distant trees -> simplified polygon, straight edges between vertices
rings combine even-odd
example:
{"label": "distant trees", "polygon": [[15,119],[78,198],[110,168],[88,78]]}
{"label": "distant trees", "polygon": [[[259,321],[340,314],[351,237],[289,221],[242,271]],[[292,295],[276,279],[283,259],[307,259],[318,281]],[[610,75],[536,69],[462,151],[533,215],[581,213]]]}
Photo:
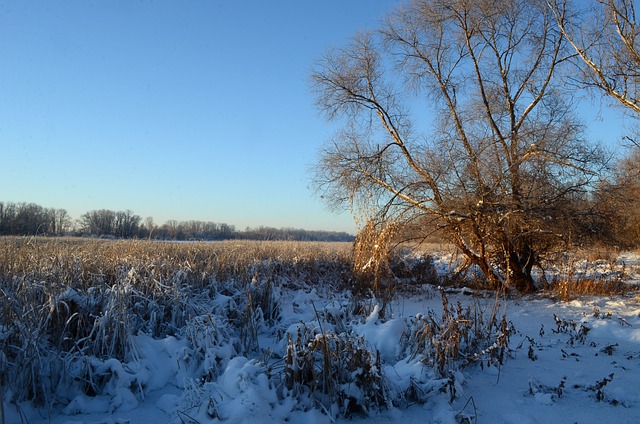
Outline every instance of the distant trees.
{"label": "distant trees", "polygon": [[150,217],[145,218],[144,229],[146,232],[146,237],[150,239],[153,238],[154,231],[157,229],[157,226],[155,225],[153,217],[149,216]]}
{"label": "distant trees", "polygon": [[232,239],[255,240],[327,241],[353,241],[353,236],[345,232],[318,231],[290,228],[278,228],[262,226],[253,228],[249,227],[242,231],[238,231],[234,226],[223,223],[218,223],[199,221],[182,221],[170,220],[155,230],[154,238],[170,240],[225,240]]}
{"label": "distant trees", "polygon": [[280,240],[303,241],[320,241],[343,242],[350,242],[354,240],[353,236],[345,232],[316,231],[292,228],[277,228],[260,226],[255,228],[248,228],[243,232],[238,232],[238,238],[253,240]]}
{"label": "distant trees", "polygon": [[119,238],[132,238],[138,236],[142,227],[141,226],[142,218],[131,211],[132,210],[128,210],[116,212],[115,217],[115,236]]}
{"label": "distant trees", "polygon": [[0,235],[36,235],[59,236],[71,234],[80,234],[100,236],[109,236],[121,238],[139,237],[141,218],[129,210],[115,212],[107,209],[89,211],[81,216],[75,228],[71,217],[65,209],[43,207],[34,203],[24,203],[0,202]]}
{"label": "distant trees", "polygon": [[115,212],[110,210],[102,209],[100,210],[95,210],[87,212],[80,217],[79,222],[79,229],[82,233],[92,235],[107,235],[114,236],[115,218]]}
{"label": "distant trees", "polygon": [[318,106],[330,118],[346,123],[320,154],[315,179],[318,190],[331,204],[346,205],[376,227],[412,225],[417,222],[431,222],[420,230],[425,237],[436,225],[447,240],[455,245],[494,287],[512,287],[524,292],[533,289],[532,268],[540,263],[544,254],[568,242],[571,236],[571,207],[596,185],[605,163],[601,150],[585,141],[581,126],[572,112],[572,98],[560,76],[572,51],[545,0],[414,0],[388,16],[378,32],[357,35],[348,47],[328,52],[311,75]]}
{"label": "distant trees", "polygon": [[82,215],[79,221],[79,231],[83,234],[102,236],[110,236],[118,238],[131,238],[136,237],[169,240],[220,240],[234,238],[235,227],[226,224],[222,224],[194,220],[184,221],[169,220],[163,225],[158,227],[154,222],[152,217],[147,217],[143,225],[141,216],[134,214],[131,210],[119,211],[114,211],[104,209],[90,211]]}
{"label": "distant trees", "polygon": [[73,226],[72,219],[68,213],[66,209],[57,208],[50,208],[49,211],[51,218],[51,235],[62,236],[68,234],[72,230]]}
{"label": "distant trees", "polygon": [[237,239],[267,240],[318,241],[353,241],[353,236],[345,232],[313,231],[301,229],[264,227],[248,228],[244,231],[239,231],[232,225],[207,221],[190,220],[186,221],[169,220],[161,226],[155,224],[153,217],[142,218],[131,210],[117,211],[106,209],[92,210],[85,213],[74,223],[66,209],[46,208],[33,203],[0,202],[0,235],[29,235],[60,236],[67,235],[118,238],[122,239],[133,238],[149,238],[147,239],[190,241],[200,240],[207,241]]}
{"label": "distant trees", "polygon": [[33,203],[24,203],[17,206],[14,224],[19,232],[31,235],[40,233],[41,234],[48,234],[51,221],[51,217],[46,209]]}
{"label": "distant trees", "polygon": [[143,228],[141,225],[142,219],[139,215],[134,214],[131,210],[119,211],[115,211],[104,209],[99,210],[94,210],[87,212],[80,217],[79,222],[79,231],[84,234],[98,236],[110,236],[118,238],[129,238],[140,237],[140,233]]}
{"label": "distant trees", "polygon": [[154,233],[154,238],[170,240],[222,240],[235,238],[235,227],[224,223],[219,223],[200,221],[195,220],[183,221],[169,220],[163,225],[157,228]]}
{"label": "distant trees", "polygon": [[640,147],[634,147],[628,155],[618,162],[613,177],[599,185],[594,201],[595,205],[599,213],[600,223],[598,230],[597,243],[612,245],[624,249],[635,249],[640,247]]}
{"label": "distant trees", "polygon": [[31,235],[45,235],[58,236],[67,234],[71,228],[71,219],[65,209],[45,208],[39,205],[32,203],[24,203],[0,202],[0,235],[10,235],[14,234]]}

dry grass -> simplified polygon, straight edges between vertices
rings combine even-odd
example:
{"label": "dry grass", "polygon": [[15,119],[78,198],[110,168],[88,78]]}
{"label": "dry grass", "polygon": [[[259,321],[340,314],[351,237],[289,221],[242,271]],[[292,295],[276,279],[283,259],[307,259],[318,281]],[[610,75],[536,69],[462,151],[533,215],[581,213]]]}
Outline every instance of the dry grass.
{"label": "dry grass", "polygon": [[[351,307],[355,310],[361,298],[374,292],[382,306],[395,294],[395,282],[404,279],[426,284],[438,278],[431,261],[401,262],[382,248],[390,245],[391,232],[371,230],[355,248],[351,243],[229,241],[208,243],[187,243],[59,238],[0,237],[0,389],[10,391],[14,400],[31,400],[43,405],[69,402],[55,397],[57,386],[65,385],[91,396],[99,394],[107,378],[99,378],[101,362],[111,358],[125,363],[137,355],[131,336],[141,332],[155,338],[174,336],[188,340],[197,362],[205,364],[210,353],[217,349],[235,355],[256,354],[258,332],[280,319],[282,287],[309,288],[320,285],[329,286],[339,291],[360,289],[364,294],[354,296]],[[380,359],[361,339],[333,331],[312,332],[303,328],[297,338],[288,339],[288,354],[283,360],[283,375],[288,390],[308,391],[338,404],[346,415],[352,407],[383,407],[387,394],[377,372]],[[512,329],[498,313],[497,299],[493,309],[467,308],[449,302],[443,294],[443,315],[429,314],[412,323],[404,348],[425,359],[444,380],[459,362],[476,362],[501,365]],[[620,279],[592,279],[569,273],[551,283],[547,289],[552,295],[565,300],[584,295],[611,295],[630,290]],[[213,382],[225,367],[224,361],[203,365],[196,379]],[[339,389],[346,384],[359,388],[366,404],[357,406]],[[401,396],[419,399],[422,395],[406,393]],[[229,299],[223,304],[215,300]],[[569,270],[575,263],[566,264]]]}
{"label": "dry grass", "polygon": [[478,363],[481,367],[502,366],[507,358],[511,335],[516,331],[512,323],[508,322],[498,296],[493,304],[482,306],[477,302],[464,308],[458,301],[452,305],[442,291],[442,315],[432,312],[408,320],[406,329],[399,342],[399,351],[406,355],[409,362],[414,361],[424,364],[433,381],[426,386],[413,381],[405,388],[392,387],[381,373],[384,364],[381,360],[380,351],[374,350],[364,337],[342,329],[349,328],[349,324],[334,316],[336,330],[324,330],[321,315],[312,325],[301,323],[294,332],[288,334],[286,353],[281,370],[286,389],[291,393],[313,399],[318,403],[323,403],[326,411],[336,404],[342,415],[347,417],[354,413],[376,411],[391,405],[423,403],[437,392],[448,392],[452,402],[456,397],[456,370],[463,366]]}
{"label": "dry grass", "polygon": [[321,273],[326,266],[351,266],[351,243],[243,241],[230,241],[206,243],[180,243],[131,240],[119,241],[72,238],[53,239],[39,238],[2,237],[0,241],[0,278],[6,281],[19,277],[28,276],[51,285],[67,285],[89,287],[99,284],[112,284],[120,279],[118,273],[123,268],[128,269],[135,268],[144,273],[137,283],[152,285],[180,271],[187,272],[190,284],[209,284],[212,277],[220,281],[235,280],[249,283],[257,272],[280,274],[294,269],[299,273],[314,271]]}
{"label": "dry grass", "polygon": [[433,313],[417,316],[408,334],[407,346],[412,350],[413,355],[421,354],[425,356],[423,360],[429,363],[438,373],[440,377],[447,376],[451,370],[455,369],[460,360],[463,364],[478,363],[482,366],[502,366],[508,349],[510,336],[515,332],[512,324],[508,322],[504,311],[500,313],[501,305],[498,295],[492,305],[483,307],[477,302],[464,307],[458,302],[454,304],[450,303],[445,293],[441,291],[443,310],[439,318]]}
{"label": "dry grass", "polygon": [[610,246],[590,246],[592,247],[578,249],[574,252],[574,256],[577,258],[586,260],[590,262],[605,261],[611,263],[615,263],[621,251]]}
{"label": "dry grass", "polygon": [[319,329],[302,324],[298,327],[296,336],[289,334],[283,371],[286,388],[297,395],[303,395],[315,398],[317,402],[323,403],[326,410],[331,409],[331,405],[337,405],[342,416],[350,416],[354,413],[366,412],[371,409],[378,410],[387,405],[387,396],[383,382],[382,369],[379,352],[374,352],[363,337],[358,337],[348,333],[337,334],[333,331],[324,332]]}
{"label": "dry grass", "polygon": [[[44,238],[2,237],[0,244],[0,387],[9,387],[15,400],[32,400],[40,404],[52,404],[51,396],[64,377],[67,365],[84,357],[113,358],[122,361],[129,360],[136,355],[131,336],[143,332],[154,337],[178,336],[186,328],[193,332],[186,335],[194,340],[212,339],[200,330],[206,327],[193,320],[211,313],[211,300],[220,295],[232,298],[231,306],[219,314],[222,321],[239,332],[244,345],[236,349],[255,349],[258,327],[279,317],[279,306],[275,286],[324,284],[342,286],[349,283],[352,268],[351,245],[347,243],[254,242],[186,243],[169,243],[146,241],[120,241],[66,238]],[[93,370],[87,369],[73,382],[87,393],[99,392]],[[216,370],[205,370],[209,375],[202,378],[215,378]]]}
{"label": "dry grass", "polygon": [[[7,237],[0,240],[0,386],[10,389],[14,401],[31,400],[40,405],[65,404],[70,400],[57,397],[56,386],[74,387],[68,392],[80,392],[92,396],[101,394],[112,375],[104,376],[104,361],[127,362],[138,355],[131,336],[142,332],[155,338],[173,336],[186,339],[193,350],[193,359],[201,365],[195,379],[200,382],[215,381],[226,365],[224,359],[213,361],[207,360],[216,350],[231,355],[256,354],[258,334],[265,325],[273,326],[281,311],[279,291],[282,287],[302,288],[325,284],[340,290],[353,288],[354,250],[351,243],[321,243],[233,241],[209,243],[174,243],[63,238],[59,239]],[[311,393],[329,408],[336,403],[343,414],[383,407],[387,396],[380,374],[380,358],[362,338],[332,331],[317,333],[303,326],[296,339],[290,338],[281,374],[288,390]],[[388,257],[376,249],[366,251],[361,245],[358,261],[368,256],[388,273]],[[442,368],[458,358],[452,348],[443,348]],[[377,267],[370,280],[363,279],[359,282],[375,290],[376,276],[383,275]],[[359,402],[343,389],[346,385],[358,389],[363,399]],[[461,328],[467,328],[466,319],[458,318]],[[449,334],[451,330],[438,327],[434,331]],[[229,299],[224,305],[214,300]]]}
{"label": "dry grass", "polygon": [[639,273],[637,264],[627,264],[619,260],[621,254],[618,250],[608,247],[593,246],[589,248],[585,248],[570,252],[561,252],[552,262],[556,271],[552,279],[543,283],[541,287],[542,294],[563,301],[568,301],[583,297],[596,296],[627,296],[639,293],[640,288],[631,275]]}
{"label": "dry grass", "polygon": [[609,279],[594,277],[588,278],[568,279],[564,278],[555,281],[544,288],[543,293],[553,298],[565,301],[569,301],[583,297],[596,296],[626,296],[633,293],[638,294],[638,287],[630,285],[619,279]]}

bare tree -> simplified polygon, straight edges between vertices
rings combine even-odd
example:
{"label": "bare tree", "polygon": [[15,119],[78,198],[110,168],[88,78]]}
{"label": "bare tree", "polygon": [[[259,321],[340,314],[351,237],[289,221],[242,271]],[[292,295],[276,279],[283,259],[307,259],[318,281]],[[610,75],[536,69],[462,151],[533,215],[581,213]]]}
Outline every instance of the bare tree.
{"label": "bare tree", "polygon": [[42,235],[51,234],[51,223],[49,219],[49,210],[35,203],[21,203],[17,205],[15,219],[15,227],[17,231],[13,234],[30,235]]}
{"label": "bare tree", "polygon": [[153,216],[149,216],[145,218],[145,222],[144,226],[148,234],[148,239],[152,239],[153,234],[157,227],[154,222]]}
{"label": "bare tree", "polygon": [[94,235],[106,235],[113,236],[116,225],[116,212],[105,209],[95,210],[87,212],[80,217],[79,223],[82,233]]}
{"label": "bare tree", "polygon": [[180,224],[177,220],[168,220],[162,227],[165,231],[169,239],[180,240],[184,238],[183,232],[182,232]]}
{"label": "bare tree", "polygon": [[[478,267],[495,288],[507,286],[523,291],[533,290],[532,270],[545,252],[568,239],[568,206],[590,188],[602,162],[599,150],[582,140],[581,127],[573,115],[571,100],[555,76],[568,54],[565,41],[545,0],[416,0],[392,13],[378,32],[357,35],[348,47],[327,52],[311,75],[312,85],[320,109],[331,119],[342,119],[344,127],[322,151],[315,172],[316,188],[333,205],[349,205],[354,212],[376,222],[403,224],[431,221],[467,257],[467,264]],[[423,234],[431,230],[422,226]]]}
{"label": "bare tree", "polygon": [[16,234],[15,222],[15,218],[17,214],[17,205],[12,202],[3,203],[5,202],[0,202],[0,235]]}
{"label": "bare tree", "polygon": [[136,237],[140,229],[140,223],[142,219],[139,215],[134,214],[131,210],[128,209],[124,211],[119,211],[115,213],[114,236],[122,238],[129,238]]}
{"label": "bare tree", "polygon": [[66,209],[58,208],[51,208],[47,210],[50,222],[49,227],[49,231],[51,235],[61,236],[66,234],[69,230],[71,226],[71,218],[68,213]]}

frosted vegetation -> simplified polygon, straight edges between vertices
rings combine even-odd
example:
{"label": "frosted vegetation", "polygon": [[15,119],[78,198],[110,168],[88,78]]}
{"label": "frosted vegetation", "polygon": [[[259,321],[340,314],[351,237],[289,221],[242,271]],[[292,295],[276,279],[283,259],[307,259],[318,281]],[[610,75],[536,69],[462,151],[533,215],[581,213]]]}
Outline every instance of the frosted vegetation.
{"label": "frosted vegetation", "polygon": [[[187,423],[224,422],[331,422],[347,419],[394,420],[401,416],[412,422],[527,422],[566,413],[567,420],[584,422],[616,412],[622,422],[634,422],[640,402],[634,385],[640,375],[640,309],[635,284],[640,269],[636,255],[590,259],[587,254],[566,256],[564,266],[539,276],[542,292],[525,298],[482,290],[471,269],[463,276],[454,273],[459,258],[444,245],[430,251],[398,250],[389,260],[389,271],[374,289],[353,272],[354,256],[352,244],[264,242],[183,243],[65,239],[2,238],[0,248],[0,377],[4,422],[164,422]],[[608,294],[603,298],[576,295]]]}

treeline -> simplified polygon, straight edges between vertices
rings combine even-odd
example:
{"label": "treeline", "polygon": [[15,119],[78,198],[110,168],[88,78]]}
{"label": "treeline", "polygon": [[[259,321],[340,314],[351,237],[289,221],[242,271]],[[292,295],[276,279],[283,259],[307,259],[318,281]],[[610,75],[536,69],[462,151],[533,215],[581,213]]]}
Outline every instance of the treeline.
{"label": "treeline", "polygon": [[238,232],[239,238],[251,240],[283,240],[306,241],[353,241],[355,237],[345,232],[313,231],[309,230],[290,228],[278,228],[260,226],[256,228],[248,228],[242,232]]}
{"label": "treeline", "polygon": [[192,220],[184,221],[170,220],[160,226],[155,224],[152,216],[144,219],[130,210],[116,211],[105,209],[88,211],[74,221],[66,209],[46,208],[34,203],[0,202],[0,235],[84,236],[110,238],[138,238],[181,241],[202,240],[208,241],[237,239],[260,240],[323,241],[353,241],[353,236],[345,232],[315,231],[301,229],[264,227],[250,228],[240,231],[230,224]]}
{"label": "treeline", "polygon": [[0,235],[32,235],[39,234],[56,236],[67,235],[72,228],[72,222],[71,218],[65,209],[47,208],[41,206],[33,203],[22,203],[16,204],[11,202],[5,203],[0,201]]}
{"label": "treeline", "polygon": [[163,225],[154,229],[151,237],[166,240],[227,240],[231,239],[254,240],[261,240],[265,241],[272,240],[311,241],[353,241],[354,237],[346,232],[317,231],[291,228],[278,228],[262,226],[254,228],[249,227],[242,231],[238,230],[232,225],[220,223],[197,221],[180,221],[171,220]]}

